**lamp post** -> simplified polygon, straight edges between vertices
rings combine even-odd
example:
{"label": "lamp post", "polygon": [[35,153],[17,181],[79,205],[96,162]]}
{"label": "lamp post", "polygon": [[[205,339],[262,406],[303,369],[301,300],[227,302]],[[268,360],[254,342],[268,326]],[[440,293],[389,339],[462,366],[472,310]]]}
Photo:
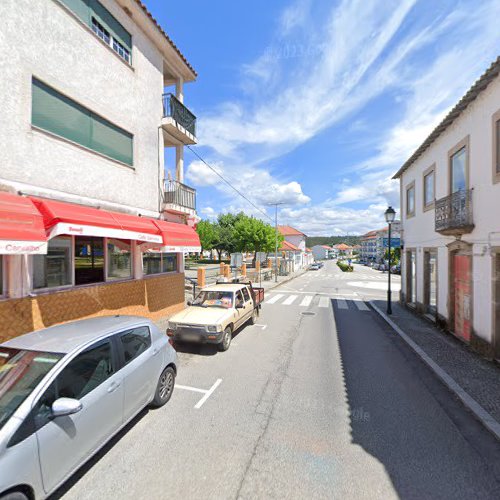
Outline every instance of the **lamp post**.
{"label": "lamp post", "polygon": [[391,287],[391,226],[395,219],[396,212],[390,205],[385,212],[385,218],[388,225],[388,280],[387,303],[387,314],[390,315],[392,314]]}
{"label": "lamp post", "polygon": [[275,256],[274,260],[275,276],[275,282],[279,281],[278,280],[278,265],[277,261],[278,247],[278,206],[285,204],[282,202],[277,202],[275,203],[271,203],[267,204],[275,207]]}

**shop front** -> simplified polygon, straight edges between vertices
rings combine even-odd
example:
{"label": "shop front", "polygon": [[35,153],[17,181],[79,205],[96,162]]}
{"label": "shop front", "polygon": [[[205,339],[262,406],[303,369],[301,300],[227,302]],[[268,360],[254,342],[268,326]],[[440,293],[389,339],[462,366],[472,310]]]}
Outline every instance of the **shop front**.
{"label": "shop front", "polygon": [[110,314],[126,314],[146,316],[154,320],[178,311],[184,307],[184,291],[183,254],[186,248],[200,247],[195,230],[188,226],[52,200],[17,197],[29,201],[38,214],[38,220],[42,225],[45,242],[38,253],[18,255],[9,262],[2,262],[2,275],[6,275],[6,290],[0,302],[0,319],[4,327],[0,337],[0,341],[32,330],[71,320]]}

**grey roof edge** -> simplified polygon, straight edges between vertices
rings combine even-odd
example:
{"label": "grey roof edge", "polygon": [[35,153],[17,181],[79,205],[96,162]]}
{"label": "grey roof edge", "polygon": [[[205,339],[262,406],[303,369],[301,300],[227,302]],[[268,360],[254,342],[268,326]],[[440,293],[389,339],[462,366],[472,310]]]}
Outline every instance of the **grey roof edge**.
{"label": "grey roof edge", "polygon": [[488,86],[500,73],[500,56],[499,56],[472,86],[467,92],[451,110],[446,116],[395,174],[391,179],[398,179],[439,137],[467,108]]}

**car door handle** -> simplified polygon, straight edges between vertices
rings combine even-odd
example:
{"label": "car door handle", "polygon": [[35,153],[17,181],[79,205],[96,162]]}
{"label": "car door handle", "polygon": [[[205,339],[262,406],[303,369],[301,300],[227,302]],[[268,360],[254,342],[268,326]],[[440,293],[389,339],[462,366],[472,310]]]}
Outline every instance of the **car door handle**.
{"label": "car door handle", "polygon": [[156,356],[160,351],[160,349],[158,348],[154,348],[152,352],[152,356]]}
{"label": "car door handle", "polygon": [[112,393],[113,392],[117,389],[118,389],[121,384],[119,383],[121,382],[112,382],[108,388],[107,391],[108,393]]}

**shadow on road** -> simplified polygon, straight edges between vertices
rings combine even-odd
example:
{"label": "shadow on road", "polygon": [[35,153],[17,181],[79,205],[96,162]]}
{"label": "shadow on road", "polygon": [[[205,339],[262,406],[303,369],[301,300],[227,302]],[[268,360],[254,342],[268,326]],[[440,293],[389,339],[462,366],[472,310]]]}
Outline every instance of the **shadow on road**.
{"label": "shadow on road", "polygon": [[500,454],[498,443],[492,443],[492,438],[464,409],[439,382],[427,368],[373,311],[360,312],[353,309],[339,310],[332,300],[344,378],[345,389],[350,412],[352,442],[360,446],[383,465],[397,493],[400,498],[499,498],[500,484],[495,476]]}

